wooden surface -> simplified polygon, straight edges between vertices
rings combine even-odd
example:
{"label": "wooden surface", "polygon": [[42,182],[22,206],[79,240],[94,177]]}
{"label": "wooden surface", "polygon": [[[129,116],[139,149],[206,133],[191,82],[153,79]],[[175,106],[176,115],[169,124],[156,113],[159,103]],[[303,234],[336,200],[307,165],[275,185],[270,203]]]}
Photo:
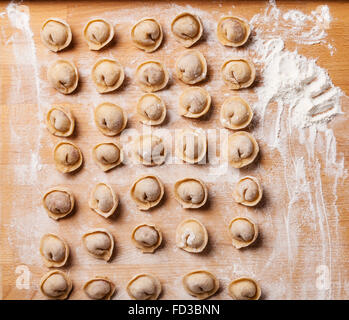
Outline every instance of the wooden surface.
{"label": "wooden surface", "polygon": [[[163,285],[162,299],[190,299],[181,286],[181,276],[199,267],[211,271],[220,279],[221,289],[212,299],[228,299],[227,286],[232,279],[242,275],[254,277],[261,285],[264,299],[349,299],[349,185],[344,176],[335,181],[331,172],[327,171],[322,146],[321,132],[315,148],[317,162],[312,166],[307,154],[308,146],[301,146],[294,140],[294,154],[290,154],[290,159],[304,156],[307,160],[306,177],[311,190],[310,195],[316,199],[320,195],[322,205],[307,217],[308,208],[301,200],[290,207],[290,195],[285,185],[293,179],[292,168],[287,166],[278,153],[267,145],[258,131],[258,122],[250,131],[257,136],[262,153],[256,164],[242,170],[240,174],[256,175],[261,181],[265,192],[263,203],[255,208],[246,208],[235,204],[230,194],[240,172],[231,168],[222,177],[212,173],[217,166],[209,164],[201,166],[171,165],[149,168],[128,163],[108,173],[101,172],[92,159],[91,150],[95,144],[104,141],[120,141],[120,137],[108,138],[100,134],[92,120],[92,109],[101,101],[115,102],[127,110],[129,117],[128,129],[143,130],[134,112],[137,99],[141,94],[132,77],[137,64],[153,57],[163,62],[172,73],[175,59],[183,49],[174,39],[169,30],[170,22],[177,13],[187,10],[185,1],[177,1],[178,8],[165,2],[123,1],[113,2],[89,1],[37,1],[25,3],[22,9],[30,11],[30,25],[33,33],[36,50],[33,57],[26,51],[31,48],[24,40],[28,38],[10,24],[6,15],[0,18],[1,129],[1,191],[1,274],[3,299],[43,299],[38,287],[40,277],[49,270],[43,264],[37,247],[43,233],[54,232],[66,239],[71,249],[70,263],[62,269],[68,272],[74,284],[71,299],[85,298],[81,286],[94,275],[107,276],[115,282],[117,290],[114,299],[128,299],[125,289],[126,284],[133,275],[143,272],[151,272],[159,277]],[[349,67],[348,56],[349,2],[327,2],[333,19],[327,35],[336,50],[333,57],[323,45],[301,46],[285,39],[287,49],[292,50],[297,46],[300,53],[308,57],[318,58],[318,64],[327,70],[335,85],[349,94]],[[212,112],[203,120],[190,120],[176,116],[177,96],[185,86],[173,77],[168,88],[158,94],[164,98],[170,117],[160,128],[171,129],[193,126],[208,129],[219,129],[219,107],[229,90],[220,82],[219,67],[223,61],[220,51],[227,50],[218,44],[211,46],[204,40],[194,47],[206,55],[209,68],[209,79],[201,85],[208,87],[213,99]],[[62,139],[50,135],[44,125],[43,116],[52,104],[62,104],[70,106],[77,120],[76,134],[70,139],[80,147],[84,156],[84,167],[75,175],[62,175],[56,171],[52,158],[53,145]],[[89,71],[94,61],[100,56],[114,56],[126,69],[126,81],[121,90],[102,96],[97,93],[91,82]],[[129,197],[129,189],[133,181],[145,173],[154,173],[165,182],[166,195],[160,206],[148,213],[139,212]],[[81,81],[77,93],[65,97],[49,87],[46,80],[46,69],[49,63],[58,57],[72,59],[79,69]],[[179,222],[188,217],[195,217],[204,223],[209,232],[209,245],[203,254],[192,255],[175,247],[175,229]],[[149,15],[159,20],[164,29],[165,39],[161,48],[152,54],[146,54],[134,47],[130,41],[129,32],[134,21]],[[198,210],[183,210],[173,197],[173,183],[186,175],[203,178],[209,188],[209,204]],[[78,203],[75,214],[58,222],[50,220],[41,204],[41,198],[47,189],[56,185],[70,186]],[[48,17],[61,17],[69,23],[73,32],[73,44],[58,55],[48,51],[40,42],[39,32],[42,22]],[[95,227],[105,227],[115,236],[116,252],[110,264],[89,257],[80,244],[83,232]],[[109,18],[116,23],[116,40],[102,52],[90,52],[81,35],[82,28],[89,19],[98,16]],[[120,205],[116,217],[108,220],[98,216],[87,207],[89,192],[96,182],[109,182],[120,196]],[[255,1],[229,2],[191,1],[191,7],[207,12],[214,22],[228,12],[250,19],[266,7],[267,3]],[[259,224],[260,236],[256,244],[245,250],[239,251],[233,248],[227,230],[228,222],[237,215],[249,216]],[[143,254],[132,245],[130,237],[132,228],[143,221],[157,224],[163,232],[164,244],[154,255]],[[342,157],[346,168],[349,154],[347,117],[348,103],[342,103],[344,114],[335,118],[329,125],[334,131],[337,142],[337,158]],[[297,8],[307,13],[326,2],[292,2],[278,2],[278,7],[283,10]],[[329,270],[330,288],[317,286],[322,268]],[[29,287],[20,287],[21,270],[30,270]],[[252,87],[244,93],[252,103],[255,98]],[[33,59],[37,61],[38,82],[35,81],[35,67],[32,63]],[[3,1],[0,5],[1,12],[6,12],[7,3]],[[321,184],[312,182],[318,174]],[[215,31],[213,24],[206,33]]]}

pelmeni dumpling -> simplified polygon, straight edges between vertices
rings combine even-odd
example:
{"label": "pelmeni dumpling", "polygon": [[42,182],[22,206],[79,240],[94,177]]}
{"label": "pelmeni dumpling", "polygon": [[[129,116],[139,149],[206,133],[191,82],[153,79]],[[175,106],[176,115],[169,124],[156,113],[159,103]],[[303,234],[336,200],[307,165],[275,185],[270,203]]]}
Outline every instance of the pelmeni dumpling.
{"label": "pelmeni dumpling", "polygon": [[88,232],[83,235],[82,239],[84,246],[90,256],[107,261],[109,261],[113,253],[114,245],[114,239],[112,235],[106,229],[98,228]]}
{"label": "pelmeni dumpling", "polygon": [[85,293],[90,299],[97,300],[110,300],[113,295],[115,291],[115,284],[106,277],[102,277],[98,276],[89,280],[84,284],[83,289]]}
{"label": "pelmeni dumpling", "polygon": [[67,60],[59,59],[50,65],[47,71],[47,78],[53,88],[54,88],[58,91],[63,94],[69,94],[73,92],[77,88],[79,77],[78,71],[76,67],[73,62]]}
{"label": "pelmeni dumpling", "polygon": [[182,93],[179,98],[179,104],[178,113],[183,116],[189,118],[198,118],[204,115],[209,111],[211,104],[211,97],[209,93],[204,89],[200,87],[191,87],[185,89]]}
{"label": "pelmeni dumpling", "polygon": [[207,141],[205,133],[198,130],[187,129],[180,132],[176,139],[176,156],[182,160],[191,164],[198,163],[205,158],[207,150]]}
{"label": "pelmeni dumpling", "polygon": [[246,166],[253,162],[256,158],[259,152],[259,147],[257,142],[254,137],[250,134],[244,131],[240,131],[233,134],[228,137],[228,160],[231,165],[235,168],[241,168]]}
{"label": "pelmeni dumpling", "polygon": [[117,89],[121,86],[123,82],[125,77],[123,67],[115,59],[107,58],[102,58],[97,61],[94,65],[91,72],[92,79],[99,93],[106,93],[111,92]]}
{"label": "pelmeni dumpling", "polygon": [[83,161],[83,157],[79,147],[72,143],[67,141],[62,141],[57,144],[54,148],[54,159],[55,165],[58,170],[63,173],[69,173],[75,171],[81,167]]}
{"label": "pelmeni dumpling", "polygon": [[208,234],[206,229],[204,225],[198,220],[193,218],[189,218],[181,222],[178,226],[176,230],[176,245],[181,249],[188,252],[193,253],[197,253],[202,252],[205,248],[207,244],[208,240]]}
{"label": "pelmeni dumpling", "polygon": [[158,96],[152,93],[147,93],[142,96],[139,100],[137,104],[137,113],[141,123],[148,125],[158,125],[162,123],[166,117],[166,107],[162,99]]}
{"label": "pelmeni dumpling", "polygon": [[131,32],[131,36],[132,40],[136,46],[138,48],[144,51],[149,53],[154,51],[160,46],[163,39],[163,34],[161,26],[155,19],[149,18],[144,18],[136,23],[132,28]]}
{"label": "pelmeni dumpling", "polygon": [[257,239],[258,235],[258,228],[256,224],[251,220],[247,218],[241,217],[237,217],[232,220],[229,225],[229,232],[232,239],[232,243],[234,247],[238,249],[246,247],[252,244]]}
{"label": "pelmeni dumpling", "polygon": [[246,206],[253,206],[257,205],[260,201],[262,197],[263,192],[261,187],[257,178],[251,176],[247,176],[242,178],[237,182],[233,192],[233,196],[234,200],[238,203],[240,203]]}
{"label": "pelmeni dumpling", "polygon": [[226,99],[223,103],[220,112],[220,121],[223,126],[229,129],[237,130],[245,128],[250,124],[253,117],[253,113],[251,108],[247,102],[243,99],[239,97],[235,96]]}
{"label": "pelmeni dumpling", "polygon": [[147,92],[155,92],[160,90],[166,87],[169,79],[169,75],[166,69],[162,63],[155,61],[152,60],[141,63],[137,68],[136,73],[136,80],[142,91]]}
{"label": "pelmeni dumpling", "polygon": [[43,197],[43,205],[49,216],[50,217],[56,220],[58,220],[67,216],[73,211],[75,202],[74,197],[72,193],[69,189],[61,187],[55,187],[48,190]]}
{"label": "pelmeni dumpling", "polygon": [[233,58],[224,62],[221,68],[222,77],[225,83],[230,89],[237,90],[249,87],[253,84],[256,76],[256,72],[254,64],[249,60],[241,58]]}
{"label": "pelmeni dumpling", "polygon": [[49,272],[42,277],[40,281],[40,291],[47,297],[51,299],[62,300],[67,299],[71,291],[73,286],[72,282],[66,273],[59,270],[54,270]]}
{"label": "pelmeni dumpling", "polygon": [[103,183],[98,183],[93,189],[90,195],[89,204],[90,208],[103,217],[108,218],[113,215],[117,208],[119,203],[119,198],[110,185]]}
{"label": "pelmeni dumpling", "polygon": [[260,298],[261,294],[261,289],[258,283],[254,280],[250,278],[244,277],[233,280],[229,285],[228,288],[228,292],[231,297],[236,300],[257,300]]}
{"label": "pelmeni dumpling", "polygon": [[67,47],[71,42],[72,38],[72,34],[71,29],[68,23],[61,19],[57,18],[50,18],[43,23],[40,33],[41,39],[44,45],[50,50],[56,52],[60,51]]}
{"label": "pelmeni dumpling", "polygon": [[187,50],[179,56],[179,57],[176,61],[175,67],[177,78],[183,82],[187,84],[195,84],[205,79],[207,72],[207,63],[205,58],[203,54],[196,50]]}
{"label": "pelmeni dumpling", "polygon": [[190,47],[196,43],[201,37],[203,33],[203,26],[200,18],[197,16],[190,13],[185,12],[178,15],[174,19],[171,24],[171,29],[176,39],[185,47]]}
{"label": "pelmeni dumpling", "polygon": [[47,267],[61,267],[65,265],[69,256],[69,248],[67,244],[63,239],[58,236],[54,234],[49,233],[44,235],[41,239],[40,244],[40,253],[43,259],[44,263]]}
{"label": "pelmeni dumpling", "polygon": [[244,20],[237,17],[231,16],[227,16],[220,19],[217,26],[217,35],[218,39],[223,45],[233,47],[240,47],[246,43],[251,33],[249,24]]}
{"label": "pelmeni dumpling", "polygon": [[136,161],[146,166],[151,166],[160,165],[164,163],[166,158],[166,148],[162,138],[154,135],[142,135],[136,139],[133,146],[134,150],[134,156]]}
{"label": "pelmeni dumpling", "polygon": [[107,136],[114,136],[118,134],[123,130],[124,130],[127,124],[127,115],[125,111],[119,106],[112,103],[104,102],[106,103],[99,104],[94,111],[94,117],[95,123],[97,127],[101,133]]}
{"label": "pelmeni dumpling", "polygon": [[219,288],[219,281],[216,276],[209,272],[205,270],[196,270],[191,272],[190,272],[185,275],[182,280],[183,285],[186,291],[191,295],[199,299],[205,299],[215,294]]}
{"label": "pelmeni dumpling", "polygon": [[46,115],[46,126],[50,133],[56,136],[61,137],[67,137],[72,135],[75,127],[75,119],[73,115],[70,110],[64,107],[59,106],[55,106],[50,109]]}
{"label": "pelmeni dumpling", "polygon": [[123,150],[118,144],[110,142],[104,142],[106,143],[102,143],[95,145],[92,151],[93,158],[96,163],[103,171],[107,171],[112,169],[119,165],[123,160]]}
{"label": "pelmeni dumpling", "polygon": [[137,206],[140,210],[148,210],[153,207],[159,204],[164,194],[164,187],[161,181],[155,176],[150,175],[146,175],[136,180],[133,184],[131,188],[131,197],[135,202]]}
{"label": "pelmeni dumpling", "polygon": [[137,300],[156,300],[159,296],[161,292],[161,284],[157,277],[149,274],[140,274],[133,277],[128,283],[126,289],[128,294],[132,299]]}
{"label": "pelmeni dumpling", "polygon": [[84,28],[83,35],[87,43],[90,50],[99,50],[106,46],[109,42],[110,43],[114,36],[114,28],[112,24],[104,19],[100,18],[96,18],[89,21]]}
{"label": "pelmeni dumpling", "polygon": [[206,203],[208,196],[208,192],[207,188],[204,183],[204,182],[199,179],[190,178],[186,178],[176,182],[174,186],[174,191],[175,199],[181,204],[183,208],[193,209],[202,207]]}
{"label": "pelmeni dumpling", "polygon": [[143,253],[154,253],[155,250],[161,245],[162,239],[162,234],[159,228],[153,224],[141,224],[134,228],[134,229],[131,236],[132,241],[136,247],[140,249]]}

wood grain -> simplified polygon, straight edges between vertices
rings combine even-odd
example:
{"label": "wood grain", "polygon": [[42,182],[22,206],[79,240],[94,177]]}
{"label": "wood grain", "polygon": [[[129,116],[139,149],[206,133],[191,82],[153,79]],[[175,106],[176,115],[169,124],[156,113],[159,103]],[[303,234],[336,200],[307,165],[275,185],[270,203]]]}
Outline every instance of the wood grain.
{"label": "wood grain", "polygon": [[[317,153],[320,169],[315,161],[305,169],[310,185],[315,174],[321,175],[321,188],[311,184],[311,197],[323,195],[323,206],[316,209],[315,221],[309,221],[305,212],[302,219],[285,213],[290,200],[286,187],[288,176],[283,159],[259,137],[261,155],[257,163],[240,172],[260,177],[265,193],[263,203],[255,208],[245,208],[234,203],[231,194],[234,181],[228,181],[228,177],[237,175],[230,168],[226,177],[214,179],[208,172],[216,166],[209,164],[201,166],[178,165],[147,168],[127,163],[105,174],[92,162],[91,149],[98,142],[113,140],[102,136],[93,124],[92,109],[100,101],[114,101],[126,109],[129,115],[128,129],[143,130],[133,110],[141,93],[132,76],[137,63],[150,58],[160,59],[173,73],[175,58],[183,49],[173,38],[169,29],[176,10],[185,10],[187,2],[145,1],[35,1],[23,3],[30,12],[30,25],[34,35],[40,91],[36,91],[34,67],[23,51],[23,63],[13,51],[29,49],[19,30],[14,28],[6,17],[0,18],[1,144],[0,168],[1,224],[0,246],[2,290],[2,299],[43,299],[38,287],[40,277],[48,271],[44,266],[39,255],[38,244],[43,233],[54,232],[66,239],[72,251],[70,263],[62,269],[68,272],[74,284],[71,299],[85,299],[81,286],[94,275],[107,276],[115,282],[117,291],[114,299],[128,299],[125,288],[127,282],[135,273],[150,272],[157,275],[163,284],[162,299],[190,299],[181,286],[181,276],[197,268],[204,268],[212,272],[220,279],[221,289],[212,299],[228,299],[227,288],[229,281],[241,275],[251,276],[260,282],[264,299],[349,299],[349,184],[347,179],[341,178],[333,194],[334,176],[323,170],[326,164],[321,152]],[[327,69],[334,84],[348,94],[349,52],[349,3],[345,1],[327,2],[333,19],[327,35],[336,50],[332,57],[324,45],[300,46],[285,38],[287,50],[298,49],[299,53],[318,59],[318,65]],[[77,133],[70,139],[80,147],[84,155],[84,166],[77,174],[65,176],[57,172],[52,161],[52,148],[60,139],[49,134],[42,120],[51,103],[69,105],[77,119]],[[218,56],[208,55],[209,79],[201,85],[209,87],[213,102],[212,113],[203,120],[190,120],[176,117],[176,97],[185,86],[173,78],[168,88],[159,94],[164,99],[171,116],[161,128],[172,129],[194,126],[209,129],[219,129],[219,107],[229,90],[219,83],[222,47],[218,44],[212,48],[204,40],[194,47],[205,54],[213,50]],[[89,74],[90,63],[102,56],[114,56],[128,69],[125,85],[115,93],[100,96],[93,88]],[[160,206],[148,213],[139,212],[129,198],[129,186],[144,172],[153,172],[165,182],[166,195]],[[154,54],[146,54],[132,46],[129,33],[133,20],[142,18],[146,13],[151,14],[163,25],[165,36],[164,44]],[[209,203],[200,210],[183,210],[173,197],[173,183],[188,173],[206,180],[210,192]],[[70,59],[77,64],[81,78],[78,91],[70,96],[63,96],[48,87],[45,74],[48,64],[58,57]],[[193,255],[175,248],[175,228],[181,220],[192,216],[206,224],[209,235],[209,245],[203,254]],[[50,220],[41,205],[41,198],[45,191],[56,183],[71,187],[79,205],[75,214],[58,222]],[[116,253],[111,263],[98,262],[86,254],[81,245],[81,234],[92,227],[105,227],[113,233],[116,241]],[[69,23],[73,32],[73,45],[59,54],[51,53],[41,44],[39,34],[41,24],[47,17],[61,17]],[[116,22],[116,40],[102,52],[90,52],[81,35],[82,28],[89,19],[98,16],[109,18]],[[105,181],[113,185],[121,200],[117,216],[108,220],[99,217],[88,208],[88,195],[94,183]],[[255,14],[263,11],[267,4],[260,1],[192,1],[191,6],[209,13],[214,21],[229,12],[251,19]],[[251,217],[258,223],[261,235],[255,245],[248,249],[238,251],[232,247],[227,228],[230,219],[238,214]],[[151,222],[157,224],[163,232],[164,244],[154,255],[143,254],[132,245],[130,238],[131,230],[140,222]],[[349,155],[347,100],[343,100],[343,114],[335,118],[329,125],[335,132],[338,158],[343,157],[346,168]],[[325,1],[283,1],[277,4],[280,9],[285,10],[296,8],[309,13]],[[331,276],[330,289],[320,290],[316,287],[317,267],[323,265],[328,266]],[[30,271],[29,289],[16,286],[18,266],[26,266]],[[307,157],[307,146],[300,146],[295,136],[289,137],[289,143],[294,145],[294,153],[289,158]],[[299,200],[293,212],[306,211],[308,207]],[[244,93],[252,102],[256,97],[251,88]],[[316,142],[319,148],[325,141],[320,133]],[[0,12],[6,11],[7,2],[0,3]],[[258,121],[251,133],[258,133]],[[287,244],[296,238],[297,244]],[[20,90],[14,92],[20,82]],[[129,17],[120,14],[131,13]]]}

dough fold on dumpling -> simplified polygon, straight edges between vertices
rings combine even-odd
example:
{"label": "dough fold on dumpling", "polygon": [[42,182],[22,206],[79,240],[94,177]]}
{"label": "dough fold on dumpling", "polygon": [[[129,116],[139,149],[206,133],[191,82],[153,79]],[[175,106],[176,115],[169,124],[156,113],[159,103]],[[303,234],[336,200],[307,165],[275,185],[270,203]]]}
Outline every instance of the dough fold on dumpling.
{"label": "dough fold on dumpling", "polygon": [[47,273],[41,278],[40,283],[40,290],[42,294],[51,299],[62,300],[67,299],[71,291],[73,286],[72,282],[66,273],[59,270],[54,270]]}
{"label": "dough fold on dumpling", "polygon": [[236,300],[257,300],[260,298],[261,294],[261,289],[258,283],[254,280],[250,278],[244,277],[233,280],[229,285],[228,288],[228,292],[231,297]]}
{"label": "dough fold on dumpling", "polygon": [[46,126],[50,133],[56,136],[61,137],[67,137],[72,135],[75,127],[75,119],[73,115],[69,109],[64,107],[59,106],[55,106],[50,109],[46,115]]}
{"label": "dough fold on dumpling", "polygon": [[103,183],[97,183],[93,189],[90,195],[89,204],[90,208],[103,217],[108,218],[114,214],[118,206],[119,202],[119,198],[110,185]]}
{"label": "dough fold on dumpling", "polygon": [[162,239],[162,234],[159,228],[153,224],[141,224],[136,227],[133,229],[131,237],[132,241],[136,247],[140,249],[143,253],[154,253],[155,250],[161,245]]}
{"label": "dough fold on dumpling", "polygon": [[208,197],[208,193],[207,188],[204,183],[204,182],[199,179],[190,178],[186,178],[180,180],[175,183],[174,190],[175,199],[181,204],[183,208],[195,209],[203,206],[206,202]]}
{"label": "dough fold on dumpling", "polygon": [[63,94],[69,94],[73,92],[77,87],[79,78],[78,71],[76,67],[73,62],[67,60],[59,59],[50,65],[47,71],[47,78],[53,88],[54,88],[58,91]]}
{"label": "dough fold on dumpling", "polygon": [[205,58],[203,54],[196,50],[187,50],[179,56],[176,61],[175,68],[176,74],[178,79],[187,84],[195,84],[205,79],[207,72],[207,63]]}
{"label": "dough fold on dumpling", "polygon": [[176,138],[176,147],[175,145],[176,156],[180,159],[191,164],[198,163],[205,158],[207,150],[207,139],[205,133],[198,130],[185,129],[181,131]]}
{"label": "dough fold on dumpling", "polygon": [[198,16],[185,12],[175,17],[171,24],[171,29],[177,40],[185,47],[190,47],[196,43],[201,37],[203,33],[203,26],[201,20]]}
{"label": "dough fold on dumpling", "polygon": [[183,285],[186,291],[191,295],[199,299],[204,299],[208,298],[216,293],[219,288],[219,281],[216,276],[209,272],[205,270],[197,270],[190,272],[185,275],[182,280]]}
{"label": "dough fold on dumpling", "polygon": [[96,18],[98,19],[93,19],[88,22],[84,28],[83,35],[87,43],[90,50],[99,50],[106,46],[109,42],[110,43],[114,36],[114,28],[112,24],[106,20],[101,18]]}
{"label": "dough fold on dumpling", "polygon": [[41,239],[40,244],[40,253],[43,259],[44,263],[47,267],[61,267],[65,265],[69,256],[69,248],[67,244],[63,239],[58,236],[54,234],[49,233],[44,235]]}
{"label": "dough fold on dumpling", "polygon": [[211,105],[211,97],[209,93],[204,89],[200,87],[191,87],[185,89],[182,93],[179,98],[179,114],[185,117],[192,118],[198,118],[208,113]]}
{"label": "dough fold on dumpling", "polygon": [[110,300],[113,295],[115,291],[115,284],[106,277],[102,277],[98,276],[91,279],[84,284],[83,289],[85,293],[90,299],[97,300]]}
{"label": "dough fold on dumpling", "polygon": [[229,225],[229,232],[232,239],[232,243],[234,247],[238,249],[246,247],[252,244],[257,239],[258,235],[258,228],[256,224],[250,219],[242,217],[237,217],[232,220]]}
{"label": "dough fold on dumpling", "polygon": [[225,83],[230,89],[237,90],[249,87],[255,82],[256,72],[255,67],[251,60],[240,58],[233,58],[224,62],[221,68],[222,77]]}
{"label": "dough fold on dumpling", "polygon": [[249,24],[244,20],[237,17],[232,16],[228,16],[220,19],[217,26],[217,35],[218,39],[223,45],[233,47],[239,47],[245,44],[249,37],[251,32]]}
{"label": "dough fold on dumpling", "polygon": [[157,277],[150,274],[140,274],[133,277],[128,283],[126,289],[128,294],[132,299],[137,300],[156,300],[159,296],[161,292],[161,284]]}
{"label": "dough fold on dumpling", "polygon": [[75,201],[74,197],[72,193],[69,189],[61,187],[55,187],[48,190],[43,197],[43,205],[49,216],[50,217],[56,220],[63,218],[68,215],[73,211],[74,207]]}
{"label": "dough fold on dumpling", "polygon": [[136,74],[136,80],[142,91],[147,92],[155,92],[165,88],[167,84],[169,79],[169,75],[166,69],[163,64],[157,61],[150,60],[142,63],[137,67]]}
{"label": "dough fold on dumpling", "polygon": [[163,34],[161,25],[154,19],[150,18],[144,18],[136,23],[131,30],[131,36],[132,40],[136,46],[138,48],[144,51],[149,53],[155,51],[160,46],[163,39]]}
{"label": "dough fold on dumpling", "polygon": [[160,165],[164,163],[166,158],[166,148],[163,139],[157,136],[153,135],[142,135],[136,139],[133,146],[134,150],[134,156],[137,161],[138,162],[146,166],[151,166]]}
{"label": "dough fold on dumpling", "polygon": [[239,97],[235,96],[226,99],[223,103],[220,112],[220,121],[223,126],[229,129],[237,130],[246,128],[250,124],[253,117],[253,113],[251,108],[247,102],[243,99]]}
{"label": "dough fold on dumpling", "polygon": [[178,226],[176,230],[176,245],[181,249],[188,252],[193,253],[197,253],[202,252],[205,248],[207,244],[208,240],[208,234],[206,229],[204,225],[198,220],[193,218],[189,218],[181,222]]}
{"label": "dough fold on dumpling", "polygon": [[109,102],[105,102],[98,105],[94,111],[94,117],[95,123],[97,127],[101,133],[107,136],[114,136],[118,134],[126,128],[127,122],[127,115],[125,111],[119,106]]}
{"label": "dough fold on dumpling", "polygon": [[98,259],[101,259],[106,261],[110,260],[113,253],[114,245],[114,239],[111,233],[105,229],[101,228],[97,228],[90,231],[84,234],[82,238],[83,244],[89,255]]}
{"label": "dough fold on dumpling", "polygon": [[234,189],[233,194],[234,200],[238,203],[240,203],[246,206],[253,206],[257,205],[260,201],[262,197],[263,192],[259,182],[257,178],[250,176],[245,176],[238,181]]}
{"label": "dough fold on dumpling", "polygon": [[123,160],[123,150],[118,144],[110,142],[106,142],[104,143],[100,143],[95,146],[94,147],[92,151],[93,157],[94,160],[99,167],[104,171],[108,171],[114,168],[120,164]]}
{"label": "dough fold on dumpling", "polygon": [[68,47],[71,42],[72,38],[72,34],[71,29],[68,23],[61,19],[55,18],[50,18],[43,23],[40,33],[41,39],[44,45],[50,50],[56,52],[60,51]]}
{"label": "dough fold on dumpling", "polygon": [[137,113],[142,123],[148,125],[157,125],[161,124],[164,120],[166,116],[166,107],[162,99],[158,96],[152,93],[147,93],[142,96],[139,100],[137,104]]}
{"label": "dough fold on dumpling", "polygon": [[75,171],[81,167],[83,161],[83,157],[79,147],[72,143],[67,141],[62,141],[57,144],[54,148],[54,159],[55,165],[58,170],[63,173],[69,173]]}

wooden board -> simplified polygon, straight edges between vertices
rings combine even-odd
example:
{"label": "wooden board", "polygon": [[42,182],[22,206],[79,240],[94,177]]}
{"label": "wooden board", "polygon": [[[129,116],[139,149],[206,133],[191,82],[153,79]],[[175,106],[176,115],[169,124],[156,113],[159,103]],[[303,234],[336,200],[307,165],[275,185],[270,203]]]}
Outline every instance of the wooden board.
{"label": "wooden board", "polygon": [[[211,299],[228,299],[227,284],[238,276],[251,276],[260,282],[264,299],[349,299],[349,185],[345,177],[335,177],[336,164],[346,167],[349,154],[347,117],[348,101],[343,99],[343,114],[335,118],[329,125],[334,131],[337,143],[334,164],[328,166],[326,161],[325,138],[320,132],[316,140],[314,162],[307,151],[309,146],[300,145],[295,135],[289,138],[291,148],[289,159],[285,162],[276,151],[267,145],[259,129],[258,119],[251,131],[259,140],[261,155],[257,163],[240,172],[259,177],[265,190],[263,204],[255,208],[246,208],[235,204],[230,194],[240,173],[230,168],[223,174],[218,174],[221,163],[198,166],[186,165],[167,165],[151,168],[127,163],[108,173],[101,172],[91,158],[91,149],[97,142],[118,140],[127,148],[128,142],[119,137],[109,139],[101,135],[94,125],[92,117],[93,108],[101,101],[110,101],[120,104],[129,114],[128,130],[143,131],[134,110],[141,93],[133,78],[135,68],[142,61],[152,58],[161,60],[173,74],[175,59],[183,49],[173,38],[169,30],[170,22],[179,12],[195,8],[211,20],[205,33],[215,33],[214,24],[224,14],[233,13],[249,19],[266,8],[267,3],[256,1],[227,2],[209,1],[191,1],[189,9],[185,1],[166,2],[122,1],[113,2],[97,1],[37,1],[26,3],[19,9],[29,13],[34,42],[30,43],[31,35],[10,23],[5,13],[0,17],[1,131],[1,192],[1,274],[3,299],[43,299],[38,287],[40,277],[47,271],[37,251],[42,234],[50,232],[57,233],[67,240],[71,249],[71,260],[64,269],[75,283],[71,299],[85,299],[81,286],[94,275],[107,276],[115,282],[117,290],[114,299],[128,299],[125,288],[129,279],[137,273],[150,272],[158,276],[163,285],[162,299],[190,299],[182,287],[181,278],[186,273],[197,268],[211,270],[220,280],[221,290]],[[190,120],[178,117],[176,111],[178,95],[185,86],[173,77],[168,88],[158,93],[164,99],[169,111],[168,120],[159,128],[172,130],[189,126],[219,130],[219,108],[229,90],[220,82],[219,68],[228,49],[217,44],[213,46],[204,39],[195,47],[206,55],[209,68],[209,79],[201,85],[208,88],[213,98],[212,112],[203,120]],[[302,46],[284,38],[288,50],[298,49],[301,54],[318,59],[318,64],[328,70],[333,82],[348,95],[349,89],[348,76],[349,70],[348,56],[349,2],[328,2],[333,21],[327,32],[335,51],[333,57],[324,45]],[[77,120],[77,132],[71,140],[81,148],[84,156],[84,167],[75,175],[63,175],[56,171],[52,158],[52,148],[60,139],[49,134],[44,126],[43,115],[53,103],[70,106]],[[117,58],[126,69],[126,82],[122,89],[113,94],[99,95],[91,83],[89,72],[94,61],[103,55]],[[149,213],[140,212],[130,199],[129,190],[131,183],[144,173],[154,173],[165,183],[166,195],[161,205]],[[48,86],[46,76],[47,65],[58,57],[72,59],[78,67],[81,81],[77,92],[69,96],[62,96]],[[145,16],[154,16],[164,27],[165,39],[161,49],[151,54],[146,54],[131,45],[129,34],[132,23]],[[175,229],[179,222],[188,217],[195,217],[206,225],[209,235],[209,245],[203,254],[192,255],[175,247]],[[209,189],[209,203],[202,210],[183,210],[173,197],[173,183],[186,175],[203,178]],[[78,202],[77,213],[56,223],[48,217],[40,203],[45,190],[56,185],[70,186]],[[69,49],[57,54],[48,51],[40,42],[39,32],[42,22],[48,17],[59,17],[69,22],[73,32],[73,44]],[[89,257],[80,244],[83,232],[95,227],[105,227],[114,235],[116,242],[115,256],[109,264]],[[81,35],[82,28],[89,19],[98,16],[108,18],[116,24],[116,40],[102,52],[90,52]],[[89,192],[96,182],[109,182],[120,196],[120,207],[115,218],[107,220],[96,215],[88,206]],[[237,215],[249,216],[259,224],[260,236],[256,244],[249,249],[239,251],[233,248],[227,230],[228,222]],[[156,223],[163,231],[164,245],[153,255],[144,255],[133,246],[130,240],[131,229],[142,221]],[[306,164],[305,180],[309,188],[310,205],[306,199],[292,203],[292,190],[286,189],[295,179],[293,161],[303,156]],[[323,2],[278,2],[280,10],[297,8],[308,14]],[[253,88],[243,93],[252,103],[256,99]],[[6,12],[7,2],[0,3],[0,12]],[[23,281],[23,273],[29,275],[27,287]],[[329,285],[322,285],[324,277],[329,279]],[[315,208],[310,212],[311,203],[315,203]]]}

